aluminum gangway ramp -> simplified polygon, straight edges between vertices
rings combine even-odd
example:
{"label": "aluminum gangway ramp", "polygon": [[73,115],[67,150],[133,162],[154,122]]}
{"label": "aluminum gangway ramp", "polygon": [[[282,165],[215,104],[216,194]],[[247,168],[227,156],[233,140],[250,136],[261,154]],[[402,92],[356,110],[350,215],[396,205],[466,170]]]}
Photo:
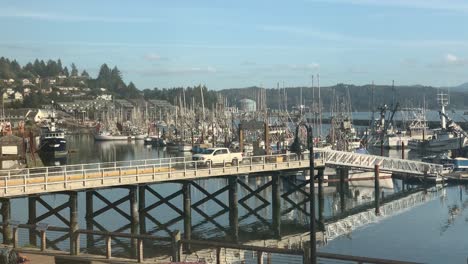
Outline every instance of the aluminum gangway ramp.
{"label": "aluminum gangway ramp", "polygon": [[443,166],[438,164],[429,163],[417,161],[386,157],[373,155],[324,149],[316,149],[316,157],[320,156],[327,167],[345,167],[369,171],[374,170],[375,165],[379,165],[379,171],[405,175],[415,176],[432,177],[436,178],[436,181],[441,180],[441,176],[443,171]]}

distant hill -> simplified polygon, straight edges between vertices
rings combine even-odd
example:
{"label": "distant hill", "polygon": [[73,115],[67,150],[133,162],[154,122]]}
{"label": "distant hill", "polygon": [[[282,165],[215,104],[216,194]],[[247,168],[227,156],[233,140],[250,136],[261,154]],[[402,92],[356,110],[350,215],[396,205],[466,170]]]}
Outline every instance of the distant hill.
{"label": "distant hill", "polygon": [[465,83],[464,83],[454,87],[449,87],[450,91],[457,91],[464,92],[468,92],[468,82],[467,82]]}
{"label": "distant hill", "polygon": [[[440,88],[419,85],[407,86],[395,86],[395,89],[387,85],[375,85],[374,89],[370,84],[361,86],[342,84],[321,88],[321,95],[324,111],[330,111],[334,99],[342,102],[347,100],[349,88],[349,95],[352,106],[352,111],[369,111],[387,103],[389,107],[393,102],[393,97],[399,103],[400,107],[421,107],[425,104],[427,109],[438,109],[437,100],[437,94]],[[236,104],[240,99],[247,98],[256,100],[260,88],[256,87],[229,89],[219,91],[228,99],[230,105]],[[449,109],[468,109],[467,85],[467,90],[450,90],[450,102]],[[278,89],[270,88],[266,88],[266,94],[268,108],[274,109],[278,108],[280,101],[285,102],[283,94],[280,95]],[[300,87],[286,88],[288,107],[290,109],[299,104],[300,92]],[[311,105],[313,96],[311,87],[302,87],[302,92],[304,104],[308,106]],[[317,97],[317,88],[315,88],[315,97]]]}

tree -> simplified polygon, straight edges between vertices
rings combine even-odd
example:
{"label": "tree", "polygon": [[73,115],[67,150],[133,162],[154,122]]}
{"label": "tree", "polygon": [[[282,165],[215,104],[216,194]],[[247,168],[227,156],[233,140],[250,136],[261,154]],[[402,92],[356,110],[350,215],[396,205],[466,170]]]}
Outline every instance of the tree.
{"label": "tree", "polygon": [[67,77],[69,77],[69,72],[67,67],[64,68],[62,73]]}
{"label": "tree", "polygon": [[90,77],[87,71],[85,70],[83,70],[81,74],[81,77],[89,78]]}
{"label": "tree", "polygon": [[71,72],[71,76],[76,77],[78,76],[78,70],[75,64],[73,62],[71,65],[71,70],[72,68]]}

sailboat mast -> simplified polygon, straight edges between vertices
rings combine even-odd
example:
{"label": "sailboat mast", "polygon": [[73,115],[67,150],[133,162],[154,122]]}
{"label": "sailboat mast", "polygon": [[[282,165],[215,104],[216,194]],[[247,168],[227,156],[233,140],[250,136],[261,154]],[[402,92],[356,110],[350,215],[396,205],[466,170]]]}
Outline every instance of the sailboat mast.
{"label": "sailboat mast", "polygon": [[319,135],[317,136],[321,137],[322,133],[322,108],[321,97],[320,82],[320,78],[319,74],[317,74],[317,78],[318,96],[319,114]]}

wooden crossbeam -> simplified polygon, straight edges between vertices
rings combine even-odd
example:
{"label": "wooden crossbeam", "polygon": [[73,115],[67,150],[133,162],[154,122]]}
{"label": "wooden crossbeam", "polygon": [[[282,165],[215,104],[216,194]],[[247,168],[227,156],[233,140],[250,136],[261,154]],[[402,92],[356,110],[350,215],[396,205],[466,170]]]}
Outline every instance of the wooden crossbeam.
{"label": "wooden crossbeam", "polygon": [[[300,206],[309,202],[310,198],[310,195],[303,189],[308,183],[310,186],[314,186],[314,181],[313,177],[310,177],[310,179],[299,184],[297,184],[289,179],[289,177],[287,180],[290,185],[294,186],[294,188],[282,194],[281,197],[286,201],[292,206],[282,211],[281,214],[284,215],[290,212],[295,209],[296,209],[302,212],[307,216],[310,214]],[[305,198],[301,201],[300,202],[296,202],[289,198],[290,195],[297,192],[299,192],[303,194]]]}
{"label": "wooden crossbeam", "polygon": [[205,203],[206,202],[211,200],[215,202],[224,209],[230,210],[228,209],[230,208],[223,203],[223,202],[216,198],[219,195],[229,190],[229,186],[224,187],[215,192],[211,194],[195,182],[192,182],[192,186],[193,186],[205,195],[206,197],[198,201],[192,205],[192,208],[197,207]]}
{"label": "wooden crossbeam", "polygon": [[38,217],[36,217],[35,222],[39,222],[53,215],[55,216],[62,221],[65,225],[69,227],[70,225],[70,221],[68,220],[59,213],[63,210],[70,206],[69,201],[68,201],[59,206],[55,208],[51,206],[41,198],[37,196],[36,201],[37,201],[49,211],[45,213]]}
{"label": "wooden crossbeam", "polygon": [[[212,216],[210,216],[207,214],[202,210],[196,207],[193,207],[193,211],[194,210],[202,216],[208,221],[227,234],[228,234],[228,229],[227,229],[214,220],[216,217],[220,217],[219,216],[224,214],[230,210],[222,210],[218,212]],[[222,211],[222,214],[221,213]]]}
{"label": "wooden crossbeam", "polygon": [[147,234],[154,234],[161,230],[166,231],[169,236],[174,232],[168,228],[184,219],[183,216],[179,216],[174,218],[170,220],[165,223],[162,223],[156,220],[157,219],[150,215],[147,215],[148,219],[156,225],[156,228],[152,230],[147,232]]}
{"label": "wooden crossbeam", "polygon": [[[229,190],[229,185],[222,188],[211,194],[202,187],[196,183],[192,181],[192,186],[193,186],[206,196],[206,197],[198,201],[191,206],[193,210],[202,216],[205,219],[198,224],[191,227],[194,229],[207,223],[211,223],[224,232],[228,235],[228,229],[218,223],[215,219],[229,212],[229,207],[222,202],[216,197]],[[207,214],[202,210],[197,207],[209,201],[213,201],[221,207],[222,209],[215,213],[211,215]]]}
{"label": "wooden crossbeam", "polygon": [[109,201],[109,200],[102,195],[95,191],[93,191],[93,194],[107,205],[109,207],[103,207],[97,211],[93,212],[93,217],[97,217],[99,215],[112,209],[113,209],[121,215],[131,222],[132,220],[130,215],[122,210],[117,206],[125,202],[130,199],[130,195],[128,195],[114,202]]}
{"label": "wooden crossbeam", "polygon": [[260,195],[258,194],[261,192],[272,185],[272,181],[269,182],[265,184],[259,188],[255,190],[254,190],[249,186],[245,183],[241,181],[238,181],[239,185],[241,186],[249,192],[248,194],[239,200],[239,202],[243,202],[249,199],[254,196],[263,202],[264,203],[269,204],[271,203]]}
{"label": "wooden crossbeam", "polygon": [[[294,188],[282,194],[281,197],[286,197],[298,191],[307,196],[309,196],[309,193],[302,189],[309,184],[313,184],[314,183],[310,181],[312,180],[301,182],[300,184],[296,184],[296,183],[287,178],[287,182],[296,188]],[[312,186],[314,185],[310,185]]]}
{"label": "wooden crossbeam", "polygon": [[147,190],[154,196],[159,199],[159,201],[147,207],[142,210],[140,209],[141,212],[145,212],[145,213],[156,208],[156,207],[160,206],[164,204],[168,206],[180,215],[184,214],[182,210],[181,210],[176,206],[169,201],[183,194],[182,190],[180,190],[166,197],[164,197],[155,191],[151,188],[146,187],[145,190]]}
{"label": "wooden crossbeam", "polygon": [[[259,220],[263,223],[268,226],[271,226],[271,223],[269,222],[264,218],[257,213],[267,207],[271,204],[271,203],[260,195],[258,194],[261,192],[272,185],[272,181],[269,182],[265,184],[259,188],[255,190],[254,190],[249,186],[245,183],[241,181],[238,181],[239,185],[241,186],[249,192],[248,194],[239,200],[239,204],[241,204],[248,212],[248,213],[240,218],[239,217],[239,222],[243,221],[244,220],[253,215]],[[262,205],[252,208],[245,202],[252,197],[254,197],[262,201]]]}
{"label": "wooden crossbeam", "polygon": [[[170,236],[174,232],[168,228],[184,219],[184,212],[170,201],[184,194],[182,190],[177,191],[165,197],[161,195],[149,186],[145,186],[144,188],[155,197],[160,200],[145,208],[140,208],[140,212],[142,216],[146,218],[156,226],[153,230],[146,232],[149,234],[153,234],[157,232],[162,230],[166,232]],[[153,210],[162,205],[166,205],[179,215],[164,223],[156,219],[156,217],[152,216],[149,212]]]}

